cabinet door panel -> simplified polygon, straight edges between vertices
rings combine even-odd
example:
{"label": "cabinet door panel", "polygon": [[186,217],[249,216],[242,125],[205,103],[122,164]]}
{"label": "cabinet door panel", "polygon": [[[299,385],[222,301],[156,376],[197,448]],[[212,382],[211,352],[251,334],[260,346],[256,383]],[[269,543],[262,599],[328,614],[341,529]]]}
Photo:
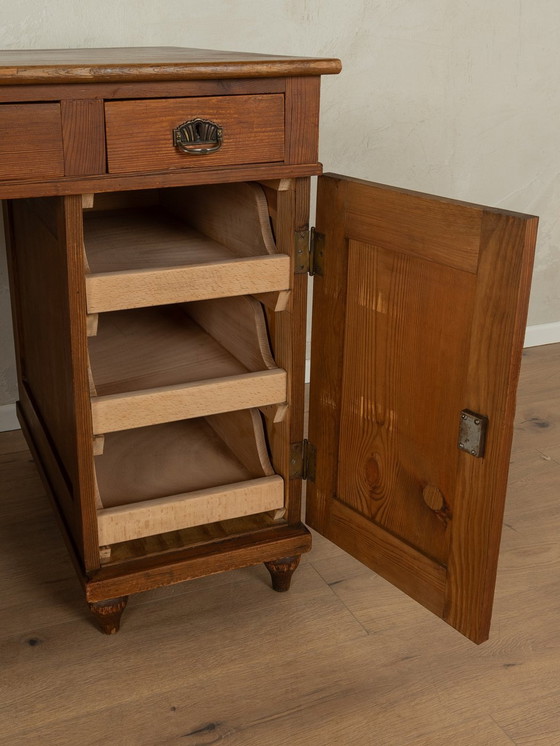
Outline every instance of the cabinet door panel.
{"label": "cabinet door panel", "polygon": [[[515,401],[537,219],[335,176],[320,177],[317,230],[325,234],[323,277],[315,277],[309,439],[317,448],[316,481],[309,484],[308,523],[478,643],[488,637],[507,477]],[[458,449],[460,415],[465,408],[489,418],[485,455],[480,459]]]}

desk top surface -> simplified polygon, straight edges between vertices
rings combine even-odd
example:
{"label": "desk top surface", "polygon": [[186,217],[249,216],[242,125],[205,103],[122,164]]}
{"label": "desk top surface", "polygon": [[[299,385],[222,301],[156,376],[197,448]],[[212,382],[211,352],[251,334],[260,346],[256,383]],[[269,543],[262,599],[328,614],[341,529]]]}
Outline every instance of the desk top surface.
{"label": "desk top surface", "polygon": [[193,79],[306,76],[340,73],[341,65],[340,60],[333,58],[311,58],[174,47],[137,47],[124,48],[21,50],[10,50],[0,51],[0,85],[101,82],[120,82],[146,80],[186,80]]}

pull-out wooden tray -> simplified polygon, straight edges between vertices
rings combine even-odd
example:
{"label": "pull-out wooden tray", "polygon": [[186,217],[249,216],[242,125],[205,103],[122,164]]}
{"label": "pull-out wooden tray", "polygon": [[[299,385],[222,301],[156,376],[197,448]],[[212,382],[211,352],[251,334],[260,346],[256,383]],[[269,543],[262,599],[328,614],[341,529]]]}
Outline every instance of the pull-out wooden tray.
{"label": "pull-out wooden tray", "polygon": [[282,508],[284,504],[284,487],[282,478],[274,473],[268,456],[261,417],[256,410],[247,410],[109,434],[105,439],[104,453],[95,458],[98,489],[98,518],[99,542],[102,546],[147,536]]}
{"label": "pull-out wooden tray", "polygon": [[[96,209],[84,211],[84,240],[87,272],[86,283],[88,314],[212,298],[283,291],[290,289],[290,261],[287,255],[277,253],[270,225],[267,203],[262,188],[255,184],[232,184],[183,188],[156,192],[158,202],[144,206],[129,206],[125,209]],[[134,199],[130,198],[119,204],[134,204]]]}
{"label": "pull-out wooden tray", "polygon": [[270,351],[262,306],[254,299],[242,296],[236,298],[218,299],[181,305],[121,311],[101,315],[96,336],[89,338],[93,426],[94,434],[100,434],[222,412],[285,403],[287,394],[287,373],[276,366]]}

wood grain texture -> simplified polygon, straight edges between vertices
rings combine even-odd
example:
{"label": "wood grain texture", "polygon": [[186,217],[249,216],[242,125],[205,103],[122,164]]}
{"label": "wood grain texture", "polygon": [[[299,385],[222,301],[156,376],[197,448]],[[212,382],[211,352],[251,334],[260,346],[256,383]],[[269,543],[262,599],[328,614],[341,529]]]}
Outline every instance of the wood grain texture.
{"label": "wood grain texture", "polygon": [[[290,312],[281,318],[274,328],[279,341],[291,340],[291,355],[289,387],[289,399],[292,408],[290,422],[289,443],[298,443],[303,438],[305,422],[305,385],[308,293],[308,275],[298,273],[294,278],[294,282]],[[310,207],[310,178],[295,179],[295,189],[293,197],[293,219],[296,230],[291,232],[290,240],[292,267],[296,260],[296,247],[295,234],[308,223]],[[289,486],[289,507],[287,516],[289,520],[295,523],[301,514],[300,498],[301,494],[301,482],[297,479],[291,479]],[[284,196],[281,182],[280,187],[280,206],[283,207]],[[288,227],[287,221],[282,228],[284,232]]]}
{"label": "wood grain texture", "polygon": [[[258,415],[250,410],[218,415],[214,424],[212,418],[188,420],[106,435],[103,455],[96,457],[96,470],[101,500],[104,508],[202,490],[273,474],[267,454],[262,424]],[[230,433],[237,427],[239,431],[239,438],[242,443],[233,444]],[[102,544],[112,543],[105,540]]]}
{"label": "wood grain texture", "polygon": [[[290,444],[300,442],[303,437],[305,351],[307,288],[307,275],[299,274],[293,276],[293,288],[289,304],[285,311],[277,313],[267,311],[267,316],[272,349],[276,364],[287,371],[287,395],[288,409],[282,420],[268,425],[268,434],[275,472],[284,477],[286,485],[287,520],[292,523],[299,522],[301,515],[301,480],[290,478],[290,465],[291,453]],[[296,261],[296,230],[306,227],[309,214],[309,179],[286,181],[267,185],[266,192],[275,232],[275,239],[278,250],[289,256],[292,268]]]}
{"label": "wood grain texture", "polygon": [[286,83],[286,163],[305,163],[318,161],[318,153],[319,102],[320,78],[287,78]]}
{"label": "wood grain texture", "polygon": [[[259,314],[254,314],[254,308],[248,299],[246,304],[242,303],[241,310],[246,312],[240,323],[244,337],[244,348],[232,346],[230,351],[221,342],[219,330],[204,330],[196,321],[196,311],[205,311],[198,306],[193,310],[190,304],[183,307],[170,306],[102,314],[97,336],[89,340],[90,359],[97,393],[103,395],[243,374],[249,371],[271,370],[276,368],[267,339],[262,335],[266,330],[263,313],[255,301]],[[227,303],[221,310],[226,312],[231,306]],[[213,319],[217,325],[218,312]],[[210,332],[217,331],[217,337]]]}
{"label": "wood grain texture", "polygon": [[189,188],[160,191],[160,202],[173,214],[204,236],[226,247],[236,256],[259,256],[278,253],[271,230],[269,213],[265,193],[259,185],[254,183],[216,184]]}
{"label": "wood grain texture", "polygon": [[164,171],[145,173],[138,172],[130,175],[116,175],[38,179],[34,177],[27,179],[8,179],[0,181],[0,199],[14,199],[41,196],[46,196],[140,189],[184,186],[213,183],[236,183],[242,181],[258,181],[262,179],[277,179],[307,177],[322,173],[322,165],[316,162],[308,164],[290,164],[276,163],[243,165],[227,167],[201,167],[195,170]]}
{"label": "wood grain texture", "polygon": [[272,588],[277,592],[287,592],[290,588],[292,577],[300,562],[300,556],[295,556],[291,557],[287,557],[264,563],[271,576]]}
{"label": "wood grain texture", "polygon": [[255,534],[279,525],[270,514],[266,512],[248,516],[244,516],[224,521],[206,524],[176,531],[162,533],[152,536],[111,545],[111,556],[104,564],[118,564],[123,562],[177,551],[185,547],[192,547],[219,542],[227,538],[249,534]]}
{"label": "wood grain texture", "polygon": [[311,354],[310,412],[308,438],[316,447],[318,465],[315,482],[310,482],[307,487],[306,522],[323,535],[328,529],[329,521],[329,502],[336,489],[338,462],[338,439],[340,428],[343,360],[343,345],[334,345],[333,340],[344,340],[345,311],[347,292],[347,283],[336,279],[346,277],[348,269],[348,258],[343,224],[339,217],[345,211],[348,182],[325,178],[318,182],[317,214],[316,223],[318,229],[328,237],[328,245],[334,248],[324,254],[324,276],[314,278],[313,297],[313,319],[320,318],[322,323],[313,323]]}
{"label": "wood grain texture", "polygon": [[[96,457],[96,470],[103,507],[109,507],[162,497],[178,493],[195,491],[264,476],[271,476],[272,472],[266,452],[262,422],[249,409],[227,415],[220,414],[214,428],[211,417],[172,423],[106,435],[103,455]],[[232,449],[230,437],[221,437],[228,425],[222,420],[230,418],[229,430],[237,425],[245,443]]]}
{"label": "wood grain texture", "polygon": [[[68,269],[61,274],[64,286],[71,297],[70,332],[71,363],[67,377],[60,385],[70,382],[68,389],[74,410],[76,463],[75,472],[68,475],[75,501],[79,503],[78,519],[79,531],[70,531],[77,545],[85,547],[84,561],[78,562],[81,580],[89,587],[87,595],[90,602],[107,601],[129,594],[115,591],[116,586],[130,583],[133,590],[178,582],[183,579],[259,562],[297,555],[309,547],[309,536],[305,529],[294,519],[289,527],[280,519],[274,529],[253,531],[249,526],[245,534],[220,540],[214,548],[181,546],[166,556],[170,563],[167,569],[157,556],[127,562],[124,571],[114,572],[116,565],[105,556],[104,561],[112,568],[105,574],[97,575],[96,570],[100,562],[99,543],[92,515],[96,506],[96,483],[92,468],[93,458],[100,460],[108,458],[111,442],[106,438],[102,449],[94,439],[91,412],[87,402],[89,393],[87,334],[89,330],[94,341],[95,323],[99,308],[85,310],[85,274],[95,274],[92,264],[82,253],[81,194],[92,195],[104,189],[120,188],[158,189],[162,186],[195,184],[200,182],[231,181],[238,182],[245,175],[253,179],[265,176],[270,180],[305,176],[318,170],[318,163],[296,163],[286,165],[284,161],[284,98],[285,82],[279,77],[285,73],[287,60],[270,60],[226,54],[219,61],[225,64],[221,71],[227,76],[226,68],[233,60],[238,77],[252,74],[273,75],[270,85],[258,85],[246,83],[243,93],[241,84],[224,85],[221,89],[203,84],[190,88],[190,102],[196,106],[215,107],[218,115],[222,104],[226,112],[233,111],[233,122],[241,124],[238,147],[228,151],[231,141],[227,140],[220,153],[226,167],[220,166],[219,158],[212,164],[207,158],[202,165],[193,166],[190,174],[172,174],[173,164],[163,162],[158,156],[153,175],[146,174],[147,164],[136,159],[134,167],[126,172],[128,176],[114,177],[92,172],[102,170],[102,121],[100,103],[101,97],[91,89],[89,98],[83,98],[84,86],[77,82],[84,68],[79,69],[66,57],[70,67],[49,70],[48,76],[43,66],[44,79],[54,84],[64,102],[62,120],[66,162],[65,177],[33,175],[27,179],[5,178],[1,194],[10,196],[57,194],[53,204],[64,206],[63,215],[47,205],[45,210],[37,209],[37,223],[56,237],[67,254]],[[208,76],[209,81],[215,72],[216,55],[212,54],[210,59],[181,54],[170,67],[166,52],[162,60],[154,50],[150,64],[159,68],[150,72],[146,68],[147,55],[132,60],[127,54],[125,62],[114,61],[110,53],[102,52],[103,63],[122,65],[118,78],[112,73],[107,76],[93,61],[85,80],[122,80],[125,84],[119,97],[118,84],[110,83],[108,110],[113,105],[118,108],[137,105],[145,109],[150,102],[158,109],[157,120],[171,95],[169,87],[151,88],[153,82],[171,74],[171,81],[178,79],[175,64],[178,60],[185,74],[179,77],[176,97],[184,103],[187,87],[182,83]],[[288,297],[284,292],[291,289],[287,269],[294,256],[293,224],[287,225],[307,204],[307,197],[297,197],[297,191],[292,197],[292,212],[280,212],[280,221],[284,221],[286,234],[280,254],[276,255],[270,231],[268,244],[263,230],[265,251],[249,252],[249,261],[254,256],[283,263],[283,277],[288,277],[288,282],[273,280],[263,267],[251,266],[253,273],[257,273],[259,284],[240,287],[235,293],[274,293],[278,296],[267,299],[271,313],[286,314],[274,327],[273,336],[280,355],[290,362],[292,354],[304,356],[299,349],[293,354],[291,337],[295,321],[290,315],[294,299],[301,311],[303,297],[300,292]],[[284,508],[283,476],[273,476],[271,465],[265,462],[266,446],[263,438],[258,444],[253,459],[257,459],[265,476],[255,479],[274,480],[274,489],[261,490],[252,505],[248,504],[256,495],[233,496],[235,489],[219,498],[220,485],[212,484],[213,495],[192,495],[200,490],[164,495],[162,499],[189,494],[190,498],[189,522],[193,520],[195,502],[206,513],[197,520],[211,521],[255,511],[276,511]],[[271,403],[280,403],[284,408],[287,397],[286,373],[273,367],[272,357],[266,360],[262,329],[257,338],[259,350],[256,356],[264,361],[266,369],[248,373],[253,376],[251,394],[257,403],[266,407]],[[289,438],[293,424],[283,422],[288,418],[288,410],[283,408],[284,419],[276,413],[268,418],[274,428],[278,427],[275,437],[280,448],[278,456],[283,472],[288,474]],[[245,439],[238,441],[232,435],[232,428],[226,424],[227,417],[221,412],[220,423],[213,431],[220,433],[242,460],[247,456]],[[125,85],[137,79],[129,70],[137,63],[141,65],[145,88],[137,87],[140,97],[154,94],[152,102],[123,100],[134,91]],[[291,63],[290,74],[310,76],[320,74],[315,60],[298,67],[300,60],[295,66]],[[270,395],[270,385],[266,386],[268,394],[261,395],[255,373],[263,379],[276,377],[281,394]],[[230,410],[234,405],[231,395],[223,392],[223,402],[216,387],[208,396],[216,395],[211,407]],[[241,343],[248,351],[243,357],[244,362],[255,358],[255,351],[242,338],[245,331],[237,332]],[[48,57],[52,61],[50,52],[34,57],[35,75]],[[245,216],[238,213],[238,223],[252,239],[253,233]],[[263,199],[259,221],[267,228],[269,216]],[[79,52],[74,62],[79,66],[91,61],[91,56]],[[161,526],[151,526],[151,530],[164,531],[182,524],[173,521]],[[21,67],[17,67],[17,82],[31,81]],[[300,150],[306,150],[301,128],[297,135]],[[102,498],[107,494],[101,479],[97,492]],[[85,143],[93,136],[97,148],[88,149]],[[230,222],[226,237],[234,237],[234,223]],[[76,81],[77,88],[62,86],[62,81]],[[120,462],[111,472],[113,477],[124,467]],[[236,186],[232,191],[238,196],[246,187]],[[207,277],[211,287],[213,280],[219,285],[222,278]],[[82,206],[87,209],[92,200],[89,196]],[[65,192],[74,193],[68,199],[59,196]],[[266,276],[264,283],[260,284],[261,269]],[[234,406],[247,406],[251,403],[245,400]],[[260,416],[253,412],[250,416],[260,422]],[[221,296],[230,291],[221,286]],[[109,122],[109,136],[115,135]],[[92,376],[92,392],[97,388]],[[147,509],[147,503],[153,498],[147,498],[143,507]],[[193,278],[181,277],[181,283]],[[145,519],[139,519],[146,531]],[[238,436],[243,428],[235,427]],[[40,389],[43,384],[39,382],[34,385]],[[184,447],[180,461],[184,462]],[[21,90],[16,90],[14,96],[21,94]],[[130,136],[125,143],[130,147]],[[230,326],[225,334],[230,337]],[[39,93],[37,87],[31,96]],[[282,293],[282,303],[277,302]],[[274,490],[274,500],[269,498]],[[160,299],[151,303],[162,303]]]}
{"label": "wood grain texture", "polygon": [[89,340],[89,347],[92,372],[96,390],[99,395],[121,394],[133,391],[243,374],[247,372],[247,368],[188,317],[181,309],[175,306],[133,310],[102,314],[97,336]]}
{"label": "wood grain texture", "polygon": [[[91,416],[87,375],[87,339],[81,227],[81,196],[12,202],[11,213],[14,292],[17,299],[19,345],[21,360],[20,390],[27,392],[21,402],[30,401],[44,433],[34,434],[39,449],[45,436],[50,444],[73,496],[73,515],[66,514],[67,524],[78,546],[82,547],[83,560],[87,567],[97,567],[99,562],[95,527]],[[46,461],[45,467],[55,490],[57,477]],[[35,422],[28,406],[25,413],[31,428]]]}
{"label": "wood grain texture", "polygon": [[[158,208],[93,211],[85,214],[85,245],[90,273],[86,279],[89,312],[95,312],[223,296],[276,291],[290,288],[289,262],[276,251],[268,222],[265,196],[253,185],[221,185],[190,190],[171,190],[170,194],[161,193],[167,209]],[[187,208],[192,203],[197,209]],[[131,202],[136,200],[133,192]]]}
{"label": "wood grain texture", "polygon": [[264,293],[253,293],[253,297],[265,306],[272,311],[277,312],[285,311],[287,309],[291,299],[291,290],[281,290],[279,291],[275,291]]}
{"label": "wood grain texture", "polygon": [[117,599],[110,599],[105,601],[90,603],[89,607],[100,628],[103,633],[108,635],[115,634],[119,631],[121,618],[128,601],[128,596],[124,596]]}
{"label": "wood grain texture", "polygon": [[[430,557],[444,563],[448,558],[451,529],[450,521],[456,502],[456,475],[461,454],[457,448],[458,414],[465,406],[464,379],[461,373],[468,365],[471,321],[474,301],[475,276],[431,261],[348,240],[348,288],[352,289],[347,298],[342,391],[337,496],[345,503]],[[446,509],[435,511],[425,503],[423,492],[427,485],[437,486],[444,498]],[[441,314],[441,308],[454,306],[454,314]],[[374,343],[374,353],[364,353]]]}
{"label": "wood grain texture", "polygon": [[[95,221],[97,217],[103,220],[103,216],[92,217],[89,213],[96,212],[104,212],[134,209],[139,209],[139,216],[149,208],[156,208],[160,203],[160,191],[157,189],[141,189],[143,190],[125,191],[114,191],[91,194],[87,205],[84,205],[84,236],[86,241],[90,230],[95,237],[95,232],[103,228],[95,227]],[[107,231],[107,237],[110,237],[110,231]]]}
{"label": "wood grain texture", "polygon": [[271,464],[263,429],[263,423],[258,411],[253,409],[243,411],[227,412],[221,413],[205,418],[206,422],[230,451],[245,467],[252,475],[274,476],[274,471]]}
{"label": "wood grain texture", "polygon": [[60,107],[64,148],[64,175],[69,176],[75,176],[106,173],[104,104],[101,99],[73,100],[66,99],[61,101]]}
{"label": "wood grain texture", "polygon": [[289,262],[281,255],[270,256],[203,262],[189,266],[161,269],[129,270],[101,273],[89,275],[86,280],[89,313],[95,313],[123,309],[183,302],[274,291],[289,288]]}
{"label": "wood grain texture", "polygon": [[235,257],[260,256],[277,253],[270,227],[266,199],[262,190],[256,184],[227,184],[163,190],[146,190],[95,195],[93,209],[84,213],[85,248],[92,271],[101,272],[162,267]]}
{"label": "wood grain texture", "polygon": [[0,106],[0,179],[5,180],[13,179],[46,178],[60,177],[64,175],[64,163],[61,124],[61,111],[58,102],[49,104],[20,104]]}
{"label": "wood grain texture", "polygon": [[249,370],[271,369],[277,367],[271,352],[266,323],[261,303],[247,296],[238,297],[218,299],[183,305],[184,309],[192,319],[225,349],[233,355]]}
{"label": "wood grain texture", "polygon": [[63,265],[62,255],[66,253],[66,284],[71,356],[70,366],[72,379],[71,392],[74,411],[74,423],[68,426],[75,429],[77,463],[75,472],[74,495],[77,500],[77,513],[81,537],[81,554],[86,572],[99,567],[99,555],[97,549],[97,534],[95,522],[95,496],[94,473],[92,458],[92,427],[91,412],[88,400],[89,389],[87,367],[88,363],[86,297],[84,282],[82,210],[82,199],[80,194],[58,198],[59,249]]}
{"label": "wood grain texture", "polygon": [[377,247],[418,256],[424,259],[469,272],[477,272],[482,216],[481,207],[401,189],[389,189],[385,186],[355,179],[348,179],[348,208],[345,215],[347,235],[358,241],[371,242],[371,236],[375,236],[375,243]]}
{"label": "wood grain texture", "polygon": [[[106,102],[105,109],[108,171],[112,173],[132,173],[140,171],[160,171],[166,169],[193,169],[240,164],[276,162],[284,162],[284,96],[280,94],[215,97]],[[185,122],[199,117],[217,123],[223,131],[223,144],[218,151],[198,156],[183,152],[173,144],[172,131]]]}
{"label": "wood grain texture", "polygon": [[415,599],[421,599],[421,603],[436,615],[444,616],[445,590],[447,576],[446,567],[431,558],[427,555],[406,544],[372,521],[358,515],[341,503],[333,499],[330,512],[329,537],[333,542],[369,566],[389,581]]}
{"label": "wood grain texture", "polygon": [[137,47],[132,48],[74,49],[52,50],[9,50],[0,52],[0,82],[4,85],[49,83],[75,83],[109,81],[113,82],[182,80],[216,78],[242,78],[334,74],[340,72],[341,66],[339,59],[321,58],[291,57],[177,47]]}
{"label": "wood grain texture", "polygon": [[73,491],[69,483],[68,476],[53,445],[45,426],[35,408],[24,385],[19,393],[20,399],[17,405],[18,418],[27,442],[37,464],[40,475],[55,509],[61,516],[61,520],[65,523],[69,533],[74,537],[79,535],[79,529],[76,525],[76,508]]}
{"label": "wood grain texture", "polygon": [[[324,277],[316,279],[314,315],[317,336],[311,356],[320,355],[322,370],[312,375],[310,438],[317,447],[317,484],[310,489],[309,522],[475,641],[482,642],[488,634],[505,493],[515,393],[537,219],[413,194],[374,185],[368,193],[368,185],[334,177],[323,179],[320,200],[330,197],[330,216],[321,208],[317,228],[327,235]],[[474,269],[449,252],[448,261],[434,255],[432,237],[437,234],[451,246],[452,238],[439,233],[447,206],[450,210],[449,222],[462,236],[465,225],[480,225],[477,247],[470,238],[477,261]],[[488,451],[483,459],[474,459],[456,448],[459,412],[465,408],[490,417]],[[413,549],[440,568],[431,579],[424,574],[420,560],[409,563],[410,577],[398,579],[394,555],[400,541],[403,557]],[[402,249],[387,233],[387,225],[376,217],[389,202],[400,215],[399,225],[408,227]],[[393,546],[391,552],[377,551],[373,540],[369,548],[356,540],[370,521],[372,538],[385,530]],[[425,500],[426,488],[443,496],[437,508]],[[363,243],[365,225],[372,231],[367,243]],[[339,521],[342,508],[338,501],[350,508]],[[453,314],[441,313],[444,308],[454,308]],[[369,205],[373,219],[364,218]],[[340,225],[332,226],[337,213]]]}
{"label": "wood grain texture", "polygon": [[286,372],[280,369],[271,370],[177,385],[140,390],[127,393],[98,396],[91,401],[94,434],[100,434],[183,419],[282,402],[286,401]]}
{"label": "wood grain texture", "polygon": [[[490,420],[485,457],[481,459],[465,459],[457,474],[458,490],[464,498],[457,502],[452,530],[446,617],[449,622],[480,642],[488,637],[490,624],[509,466],[516,398],[527,313],[537,229],[537,218],[492,211],[484,213],[481,238],[481,252],[471,333],[471,346],[466,376],[465,395],[468,408],[486,413]],[[471,610],[474,606],[479,612],[474,618]]]}
{"label": "wood grain texture", "polygon": [[284,503],[284,489],[283,480],[278,476],[271,476],[219,487],[215,486],[202,490],[105,509],[98,511],[98,526],[100,541],[104,544],[127,541],[147,536],[230,519],[236,517],[255,514],[280,508]]}
{"label": "wood grain texture", "polygon": [[13,103],[11,102],[58,101],[70,98],[75,101],[87,99],[99,99],[103,100],[165,97],[174,98],[187,96],[226,95],[283,93],[285,89],[285,78],[256,78],[252,79],[205,80],[157,81],[152,82],[142,81],[119,83],[76,83],[69,86],[62,83],[18,85],[0,85],[0,102]]}
{"label": "wood grain texture", "polygon": [[137,593],[178,583],[193,579],[265,562],[286,556],[291,556],[308,552],[311,546],[311,535],[302,523],[295,525],[283,525],[254,533],[246,533],[211,544],[194,547],[184,547],[179,551],[140,559],[134,562],[127,562],[124,566],[110,565],[92,574],[86,586],[86,595],[89,602],[123,595],[119,589],[128,588],[130,593]]}

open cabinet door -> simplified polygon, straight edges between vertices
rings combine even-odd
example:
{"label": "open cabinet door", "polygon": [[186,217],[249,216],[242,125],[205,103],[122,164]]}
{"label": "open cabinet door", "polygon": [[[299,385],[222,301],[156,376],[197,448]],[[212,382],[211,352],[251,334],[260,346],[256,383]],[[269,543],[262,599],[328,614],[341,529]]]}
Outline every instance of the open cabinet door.
{"label": "open cabinet door", "polygon": [[524,334],[537,218],[468,204],[333,175],[319,177],[317,230],[324,235],[322,275],[314,279],[311,391],[309,441],[316,449],[315,480],[308,483],[307,523],[477,643],[488,639],[511,445],[516,392]]}

